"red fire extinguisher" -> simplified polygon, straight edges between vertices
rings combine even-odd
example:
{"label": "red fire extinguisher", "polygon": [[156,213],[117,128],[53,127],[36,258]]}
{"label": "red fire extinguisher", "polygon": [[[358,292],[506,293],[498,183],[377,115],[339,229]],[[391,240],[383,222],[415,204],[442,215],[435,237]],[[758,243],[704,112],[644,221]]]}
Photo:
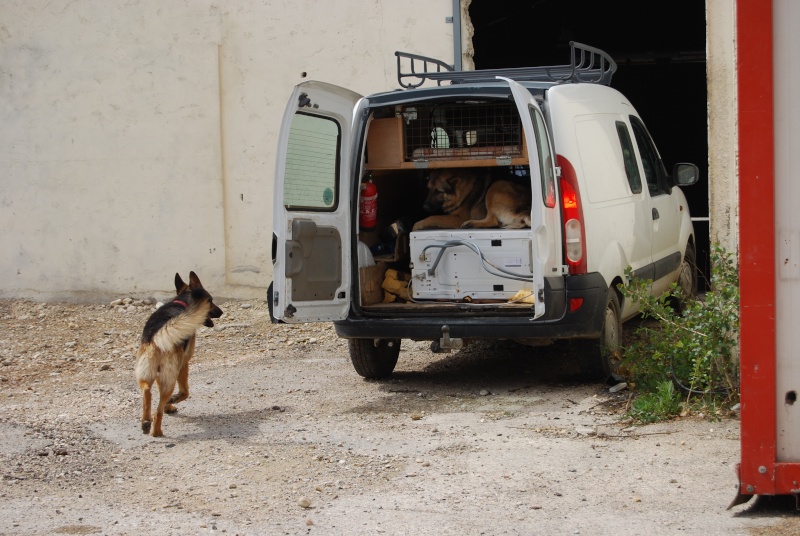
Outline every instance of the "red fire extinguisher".
{"label": "red fire extinguisher", "polygon": [[378,193],[376,187],[371,180],[361,184],[360,189],[359,212],[359,222],[361,230],[370,230],[375,228],[377,224],[377,199]]}

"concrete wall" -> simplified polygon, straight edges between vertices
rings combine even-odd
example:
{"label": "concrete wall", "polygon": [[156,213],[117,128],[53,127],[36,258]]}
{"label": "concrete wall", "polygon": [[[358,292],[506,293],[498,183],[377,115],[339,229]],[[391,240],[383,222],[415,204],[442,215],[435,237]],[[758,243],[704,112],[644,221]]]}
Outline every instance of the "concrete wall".
{"label": "concrete wall", "polygon": [[[365,93],[396,87],[394,50],[406,50],[453,62],[452,0],[351,0],[344,2],[255,0],[219,1],[0,0],[0,252],[0,297],[96,299],[97,295],[149,295],[170,290],[173,273],[194,270],[219,297],[261,298],[271,278],[270,245],[274,149],[282,111],[293,84],[310,79],[324,80]],[[707,0],[709,155],[711,238],[733,251],[737,241],[737,204],[734,0]],[[467,11],[470,0],[461,0],[463,67],[472,68],[472,30]]]}
{"label": "concrete wall", "polygon": [[730,252],[736,252],[738,241],[738,182],[737,159],[737,106],[735,58],[735,0],[706,0],[707,22],[707,61],[709,152],[709,205],[711,241],[721,244]]}
{"label": "concrete wall", "polygon": [[452,14],[452,0],[350,0],[343,2],[256,0],[218,1],[0,0],[0,252],[0,297],[90,300],[102,295],[149,296],[171,290],[174,273],[195,270],[216,296],[260,299],[271,278],[270,250],[274,149],[282,112],[293,85],[307,79],[325,80],[364,93],[396,87],[394,50],[403,50],[453,61],[453,24],[445,22]]}

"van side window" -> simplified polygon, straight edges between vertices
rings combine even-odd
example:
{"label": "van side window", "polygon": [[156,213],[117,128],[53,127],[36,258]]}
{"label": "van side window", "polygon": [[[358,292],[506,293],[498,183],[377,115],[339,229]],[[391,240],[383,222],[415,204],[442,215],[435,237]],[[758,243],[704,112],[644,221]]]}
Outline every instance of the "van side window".
{"label": "van side window", "polygon": [[630,116],[631,124],[633,128],[634,134],[641,158],[649,191],[651,195],[655,195],[668,194],[670,190],[667,183],[666,173],[657,151],[643,123],[636,116]]}
{"label": "van side window", "polygon": [[556,207],[555,191],[554,162],[549,138],[546,129],[544,120],[539,111],[531,107],[530,112],[534,127],[539,164],[541,181],[542,193],[545,205],[550,208]]}
{"label": "van side window", "polygon": [[621,121],[616,121],[616,127],[620,141],[625,170],[632,193],[641,193],[642,189],[641,177],[639,171],[630,134],[627,125]]}
{"label": "van side window", "polygon": [[327,211],[335,210],[338,202],[337,188],[340,136],[340,128],[337,122],[329,118],[300,113],[296,113],[292,121],[286,152],[283,204],[288,208]]}

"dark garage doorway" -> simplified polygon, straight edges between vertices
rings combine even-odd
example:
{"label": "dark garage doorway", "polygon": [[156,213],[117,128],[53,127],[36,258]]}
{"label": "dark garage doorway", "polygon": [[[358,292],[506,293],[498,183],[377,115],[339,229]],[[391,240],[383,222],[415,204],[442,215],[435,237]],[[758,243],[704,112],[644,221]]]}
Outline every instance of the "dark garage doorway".
{"label": "dark garage doorway", "polygon": [[611,85],[627,96],[647,124],[668,170],[677,162],[693,162],[700,168],[701,176],[699,183],[684,189],[693,218],[707,218],[694,222],[698,251],[698,263],[703,277],[709,278],[708,169],[705,2],[695,0],[644,2],[637,0],[617,0],[612,3],[593,0],[473,0],[468,11],[474,28],[473,44],[476,69],[564,64],[569,62],[569,41],[576,41],[605,50],[617,62],[618,68]]}

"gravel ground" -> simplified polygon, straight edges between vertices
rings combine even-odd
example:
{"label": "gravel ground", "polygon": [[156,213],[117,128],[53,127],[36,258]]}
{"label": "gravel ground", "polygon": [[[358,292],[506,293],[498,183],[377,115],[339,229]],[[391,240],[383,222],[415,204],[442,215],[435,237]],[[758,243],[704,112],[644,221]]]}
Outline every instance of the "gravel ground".
{"label": "gravel ground", "polygon": [[215,328],[201,330],[190,374],[191,396],[174,416],[165,416],[163,439],[142,435],[139,425],[140,395],[132,373],[140,332],[155,303],[128,300],[123,304],[73,304],[0,300],[0,534],[137,534],[156,529],[161,534],[478,535],[514,534],[653,535],[784,535],[800,533],[793,502],[758,500],[726,511],[736,489],[734,469],[739,457],[739,423],[734,413],[711,421],[692,417],[641,427],[623,420],[629,392],[609,393],[607,386],[582,381],[572,363],[558,348],[526,348],[513,343],[475,344],[452,354],[430,354],[427,343],[405,342],[395,375],[388,381],[364,381],[350,366],[346,345],[328,324],[270,325],[266,303],[233,301],[219,303],[225,312]]}

